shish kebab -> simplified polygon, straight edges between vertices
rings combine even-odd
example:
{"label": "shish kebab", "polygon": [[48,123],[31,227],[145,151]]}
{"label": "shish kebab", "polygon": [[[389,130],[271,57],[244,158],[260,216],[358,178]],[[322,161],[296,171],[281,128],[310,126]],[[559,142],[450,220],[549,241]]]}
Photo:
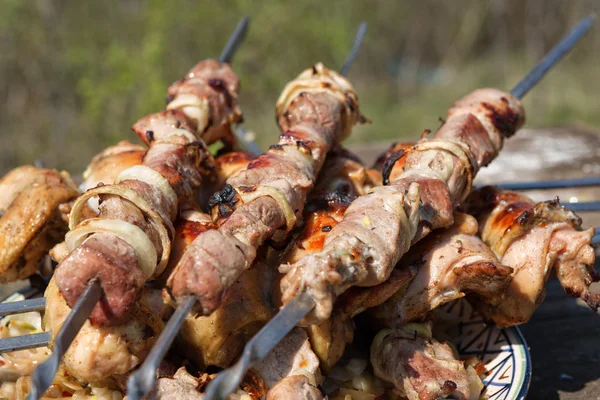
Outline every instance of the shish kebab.
{"label": "shish kebab", "polygon": [[[49,359],[37,368],[32,377],[32,389],[28,398],[38,399],[51,383],[57,371],[61,359],[88,316],[93,324],[107,325],[121,322],[127,318],[127,311],[135,301],[144,282],[157,277],[166,268],[173,231],[172,223],[180,209],[195,209],[194,189],[202,180],[202,170],[210,167],[211,158],[203,138],[210,141],[230,134],[230,125],[240,121],[241,117],[236,100],[239,86],[235,75],[227,65],[247,31],[248,18],[243,18],[228,42],[219,60],[204,60],[191,70],[186,77],[169,87],[169,101],[166,111],[150,115],[136,123],[133,129],[149,146],[142,166],[136,166],[122,172],[114,185],[105,185],[88,191],[76,201],[70,215],[70,230],[65,240],[71,253],[61,261],[55,275],[57,285],[73,309],[53,342],[53,352]],[[90,197],[106,195],[98,217],[80,221],[82,210]],[[88,257],[88,266],[99,265],[99,269],[78,267]],[[123,255],[118,260],[109,256],[111,250]],[[102,304],[96,304],[104,292]],[[118,297],[118,303],[110,302]],[[128,218],[124,210],[130,211]],[[115,279],[121,280],[117,286]]]}
{"label": "shish kebab", "polygon": [[[549,52],[547,56],[522,80],[508,93],[493,89],[477,91],[459,100],[449,112],[450,117],[431,140],[425,139],[419,142],[414,156],[409,158],[407,171],[397,180],[388,185],[375,188],[372,193],[357,199],[346,212],[343,220],[330,231],[327,237],[324,250],[284,269],[287,275],[282,282],[282,291],[287,304],[280,312],[247,346],[238,364],[220,373],[207,389],[207,399],[224,399],[241,380],[248,366],[257,359],[255,343],[268,344],[268,350],[274,345],[273,339],[284,335],[316,308],[309,321],[321,321],[329,316],[335,297],[354,285],[370,286],[384,281],[410,245],[425,236],[430,230],[453,224],[452,211],[470,192],[476,171],[491,161],[501,148],[504,137],[511,137],[524,121],[519,100],[574,46],[593,25],[594,17],[588,17],[583,20]],[[378,215],[366,215],[368,209]]]}
{"label": "shish kebab", "polygon": [[[128,398],[135,400],[141,398],[152,389],[156,378],[156,369],[179,331],[188,313],[194,309],[208,315],[219,306],[225,291],[255,261],[257,249],[268,240],[282,240],[295,226],[297,215],[301,215],[308,192],[312,187],[329,151],[351,132],[353,125],[364,120],[359,111],[357,97],[350,83],[344,78],[318,63],[286,86],[278,102],[279,123],[282,130],[278,143],[249,164],[247,168],[228,179],[225,188],[213,196],[209,204],[213,209],[213,218],[219,228],[204,231],[190,244],[167,281],[167,288],[171,296],[180,303],[142,366],[128,379]],[[352,49],[340,72],[347,73],[357,53],[366,31],[367,23],[362,23],[359,27]],[[271,338],[275,345],[284,336]]]}

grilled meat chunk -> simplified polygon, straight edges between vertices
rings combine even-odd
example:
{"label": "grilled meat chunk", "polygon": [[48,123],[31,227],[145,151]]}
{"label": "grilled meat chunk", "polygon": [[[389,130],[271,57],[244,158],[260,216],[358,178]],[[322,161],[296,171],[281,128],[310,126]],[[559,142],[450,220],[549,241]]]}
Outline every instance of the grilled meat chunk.
{"label": "grilled meat chunk", "polygon": [[479,220],[481,237],[488,244],[503,263],[514,268],[511,282],[502,301],[493,305],[484,305],[475,300],[480,312],[500,326],[512,326],[528,321],[537,307],[543,300],[545,293],[545,285],[552,272],[555,271],[561,284],[567,293],[575,297],[579,297],[596,311],[600,305],[600,294],[590,292],[590,284],[598,278],[593,266],[595,261],[594,251],[590,245],[594,233],[593,229],[582,230],[580,218],[572,212],[560,206],[557,200],[537,203],[521,194],[492,187],[485,187],[470,194],[465,204],[465,209],[474,214]]}
{"label": "grilled meat chunk", "polygon": [[323,400],[325,398],[318,388],[312,385],[307,377],[303,375],[296,375],[290,376],[284,378],[275,385],[267,394],[267,400]]}
{"label": "grilled meat chunk", "polygon": [[68,226],[62,217],[59,207],[77,196],[78,192],[75,185],[67,173],[60,173],[54,170],[36,168],[32,166],[22,166],[10,172],[0,180],[0,283],[24,279],[34,274],[38,269],[40,260],[45,256],[52,247],[63,239]]}
{"label": "grilled meat chunk", "polygon": [[405,396],[410,400],[435,400],[443,398],[448,398],[466,400],[474,400],[479,398],[479,393],[471,393],[469,383],[470,377],[463,363],[456,358],[451,347],[445,343],[441,343],[427,335],[423,335],[423,331],[431,328],[422,328],[414,329],[415,324],[410,324],[396,330],[383,330],[375,338],[371,346],[371,361],[376,376],[391,383]]}
{"label": "grilled meat chunk", "polygon": [[[160,300],[160,292],[149,289],[145,289],[140,299],[131,312],[131,318],[127,323],[114,327],[96,327],[90,324],[90,320],[86,321],[62,359],[62,365],[68,374],[82,382],[94,382],[117,375],[126,374],[143,361],[163,327],[162,317],[164,312],[163,304]],[[53,277],[45,291],[46,303],[46,309],[43,321],[44,329],[55,333],[59,332],[62,325],[70,313],[71,309],[60,292]]]}
{"label": "grilled meat chunk", "polygon": [[443,304],[462,297],[467,293],[475,293],[481,302],[488,304],[496,304],[501,301],[510,282],[513,269],[501,264],[493,253],[480,238],[476,236],[478,228],[476,220],[468,214],[455,213],[454,225],[447,229],[435,232],[414,246],[401,260],[399,264],[400,268],[410,266],[417,268],[418,272],[405,291],[370,311],[371,316],[388,327],[394,328],[410,321],[425,317],[428,312]]}
{"label": "grilled meat chunk", "polygon": [[146,147],[131,143],[127,141],[121,141],[114,146],[110,146],[100,153],[93,157],[91,161],[83,175],[84,179],[79,188],[82,192],[95,187],[100,183],[107,184],[112,184],[120,173],[124,170],[133,166],[142,164],[144,154],[146,153]]}
{"label": "grilled meat chunk", "polygon": [[321,376],[319,368],[319,361],[311,348],[306,332],[300,328],[295,328],[262,360],[257,363],[253,366],[253,370],[263,379],[267,388],[270,389],[276,386],[281,380],[285,378],[299,375],[307,378],[311,385],[315,386],[321,383]]}

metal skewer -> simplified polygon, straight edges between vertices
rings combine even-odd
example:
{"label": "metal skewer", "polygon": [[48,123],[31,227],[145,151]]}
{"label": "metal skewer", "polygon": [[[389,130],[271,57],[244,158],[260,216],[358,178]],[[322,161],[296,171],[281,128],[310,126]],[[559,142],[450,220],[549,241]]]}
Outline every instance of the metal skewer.
{"label": "metal skewer", "polygon": [[[296,325],[315,305],[313,300],[307,293],[301,293],[289,303],[254,336],[246,345],[238,362],[231,367],[219,373],[209,384],[204,398],[208,400],[219,399],[225,400],[240,384],[246,372],[253,364],[266,356]],[[362,22],[358,28],[352,48],[340,71],[341,75],[346,76],[352,64],[357,55],[364,38],[368,26],[367,22]]]}
{"label": "metal skewer", "polygon": [[0,304],[0,316],[4,316],[9,315],[18,314],[35,311],[40,311],[44,310],[45,306],[45,297],[30,299],[22,301],[13,302],[9,302]]}
{"label": "metal skewer", "polygon": [[68,349],[77,334],[87,319],[92,310],[102,295],[102,289],[98,279],[94,278],[90,282],[84,292],[75,305],[54,340],[52,354],[45,362],[38,366],[32,375],[31,390],[27,398],[29,400],[39,399],[50,386],[58,370],[62,358]]}
{"label": "metal skewer", "polygon": [[[340,75],[346,76],[354,60],[357,55],[364,37],[366,33],[368,24],[366,22],[362,22],[359,26],[352,48],[344,64],[340,70]],[[263,152],[253,139],[248,139],[248,133],[239,125],[234,131],[235,136],[242,144],[246,150],[257,156]]]}
{"label": "metal skewer", "polygon": [[[128,399],[133,400],[141,399],[153,388],[156,378],[156,371],[160,363],[171,346],[181,327],[187,315],[191,310],[196,301],[196,296],[189,296],[181,302],[163,330],[140,368],[128,378],[127,385]],[[231,37],[228,41],[219,59],[220,62],[229,62],[246,35],[249,22],[249,17],[244,17],[237,26]],[[246,149],[255,154],[262,153],[255,143],[246,140],[246,133],[244,129],[240,127],[233,132]]]}
{"label": "metal skewer", "polygon": [[514,96],[520,99],[532,89],[558,61],[562,59],[574,46],[591,28],[595,21],[595,16],[591,15],[583,19],[548,53],[544,59],[540,62],[509,92]]}
{"label": "metal skewer", "polygon": [[[283,308],[246,346],[240,360],[232,367],[221,372],[208,386],[204,400],[225,400],[231,392],[242,380],[247,368],[254,362],[260,359],[259,355],[265,355],[279,343],[273,338],[283,338],[303,318],[315,307],[314,301],[306,292],[302,292]],[[520,99],[576,44],[591,27],[594,21],[595,17],[587,17],[578,23],[576,27],[568,34],[511,90],[511,94]],[[286,318],[281,318],[282,313]]]}
{"label": "metal skewer", "polygon": [[230,64],[235,53],[240,45],[244,40],[247,34],[250,18],[247,16],[241,19],[238,23],[234,31],[231,35],[222,52],[219,58],[219,62],[224,63]]}

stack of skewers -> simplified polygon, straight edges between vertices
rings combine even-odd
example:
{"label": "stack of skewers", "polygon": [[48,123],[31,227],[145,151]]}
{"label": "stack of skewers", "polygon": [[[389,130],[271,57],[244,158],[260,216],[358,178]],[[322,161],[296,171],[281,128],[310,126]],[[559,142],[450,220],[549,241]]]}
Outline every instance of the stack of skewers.
{"label": "stack of skewers", "polygon": [[[555,200],[537,203],[520,194],[495,187],[473,188],[476,172],[493,160],[504,144],[523,124],[526,116],[519,100],[575,43],[594,22],[587,18],[568,36],[510,93],[495,89],[478,89],[455,102],[439,130],[415,143],[395,144],[372,169],[340,145],[356,124],[368,121],[360,112],[358,97],[346,76],[366,27],[362,25],[352,52],[339,74],[318,63],[285,86],[275,108],[281,133],[276,144],[260,155],[243,151],[238,79],[228,64],[245,31],[247,20],[242,22],[219,60],[203,60],[169,88],[166,109],[138,120],[132,128],[146,146],[121,141],[93,158],[78,187],[66,172],[26,166],[15,169],[0,180],[0,281],[9,282],[48,272],[48,253],[57,264],[48,281],[43,298],[0,306],[0,315],[43,309],[43,320],[34,314],[5,318],[0,348],[7,352],[0,362],[1,398],[96,398],[217,399],[310,399],[439,398],[478,399],[482,391],[480,359],[460,360],[452,346],[435,335],[435,309],[464,296],[484,318],[502,328],[527,322],[543,299],[545,283],[555,273],[567,293],[581,299],[596,311],[600,297],[589,289],[596,277],[593,252],[594,228],[584,229],[580,218]],[[369,354],[346,365],[347,378],[340,377],[340,361],[359,348],[359,342],[369,347]],[[218,154],[210,154],[207,146],[220,140],[223,145]],[[334,387],[322,384],[327,377],[341,383]]]}

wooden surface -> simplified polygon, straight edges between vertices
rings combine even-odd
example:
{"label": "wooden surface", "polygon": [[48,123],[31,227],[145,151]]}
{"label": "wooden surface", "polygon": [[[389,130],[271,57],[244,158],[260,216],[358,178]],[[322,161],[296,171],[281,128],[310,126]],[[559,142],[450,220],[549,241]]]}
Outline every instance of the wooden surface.
{"label": "wooden surface", "polygon": [[[520,327],[529,346],[533,365],[532,380],[527,399],[566,400],[600,399],[600,317],[586,306],[565,294],[557,280],[553,278],[548,284],[546,299],[536,311],[531,321]],[[600,176],[600,133],[578,128],[554,128],[548,129],[522,130],[507,142],[500,156],[487,168],[482,169],[475,183],[486,184],[514,181],[528,181]],[[574,197],[581,201],[600,200],[600,187],[592,188],[525,192],[537,201],[546,200],[558,195],[564,202]],[[355,148],[365,162],[373,160],[388,144],[379,143]],[[594,213],[580,213],[586,226],[600,226],[600,212]],[[596,268],[600,270],[599,253],[597,248]]]}

